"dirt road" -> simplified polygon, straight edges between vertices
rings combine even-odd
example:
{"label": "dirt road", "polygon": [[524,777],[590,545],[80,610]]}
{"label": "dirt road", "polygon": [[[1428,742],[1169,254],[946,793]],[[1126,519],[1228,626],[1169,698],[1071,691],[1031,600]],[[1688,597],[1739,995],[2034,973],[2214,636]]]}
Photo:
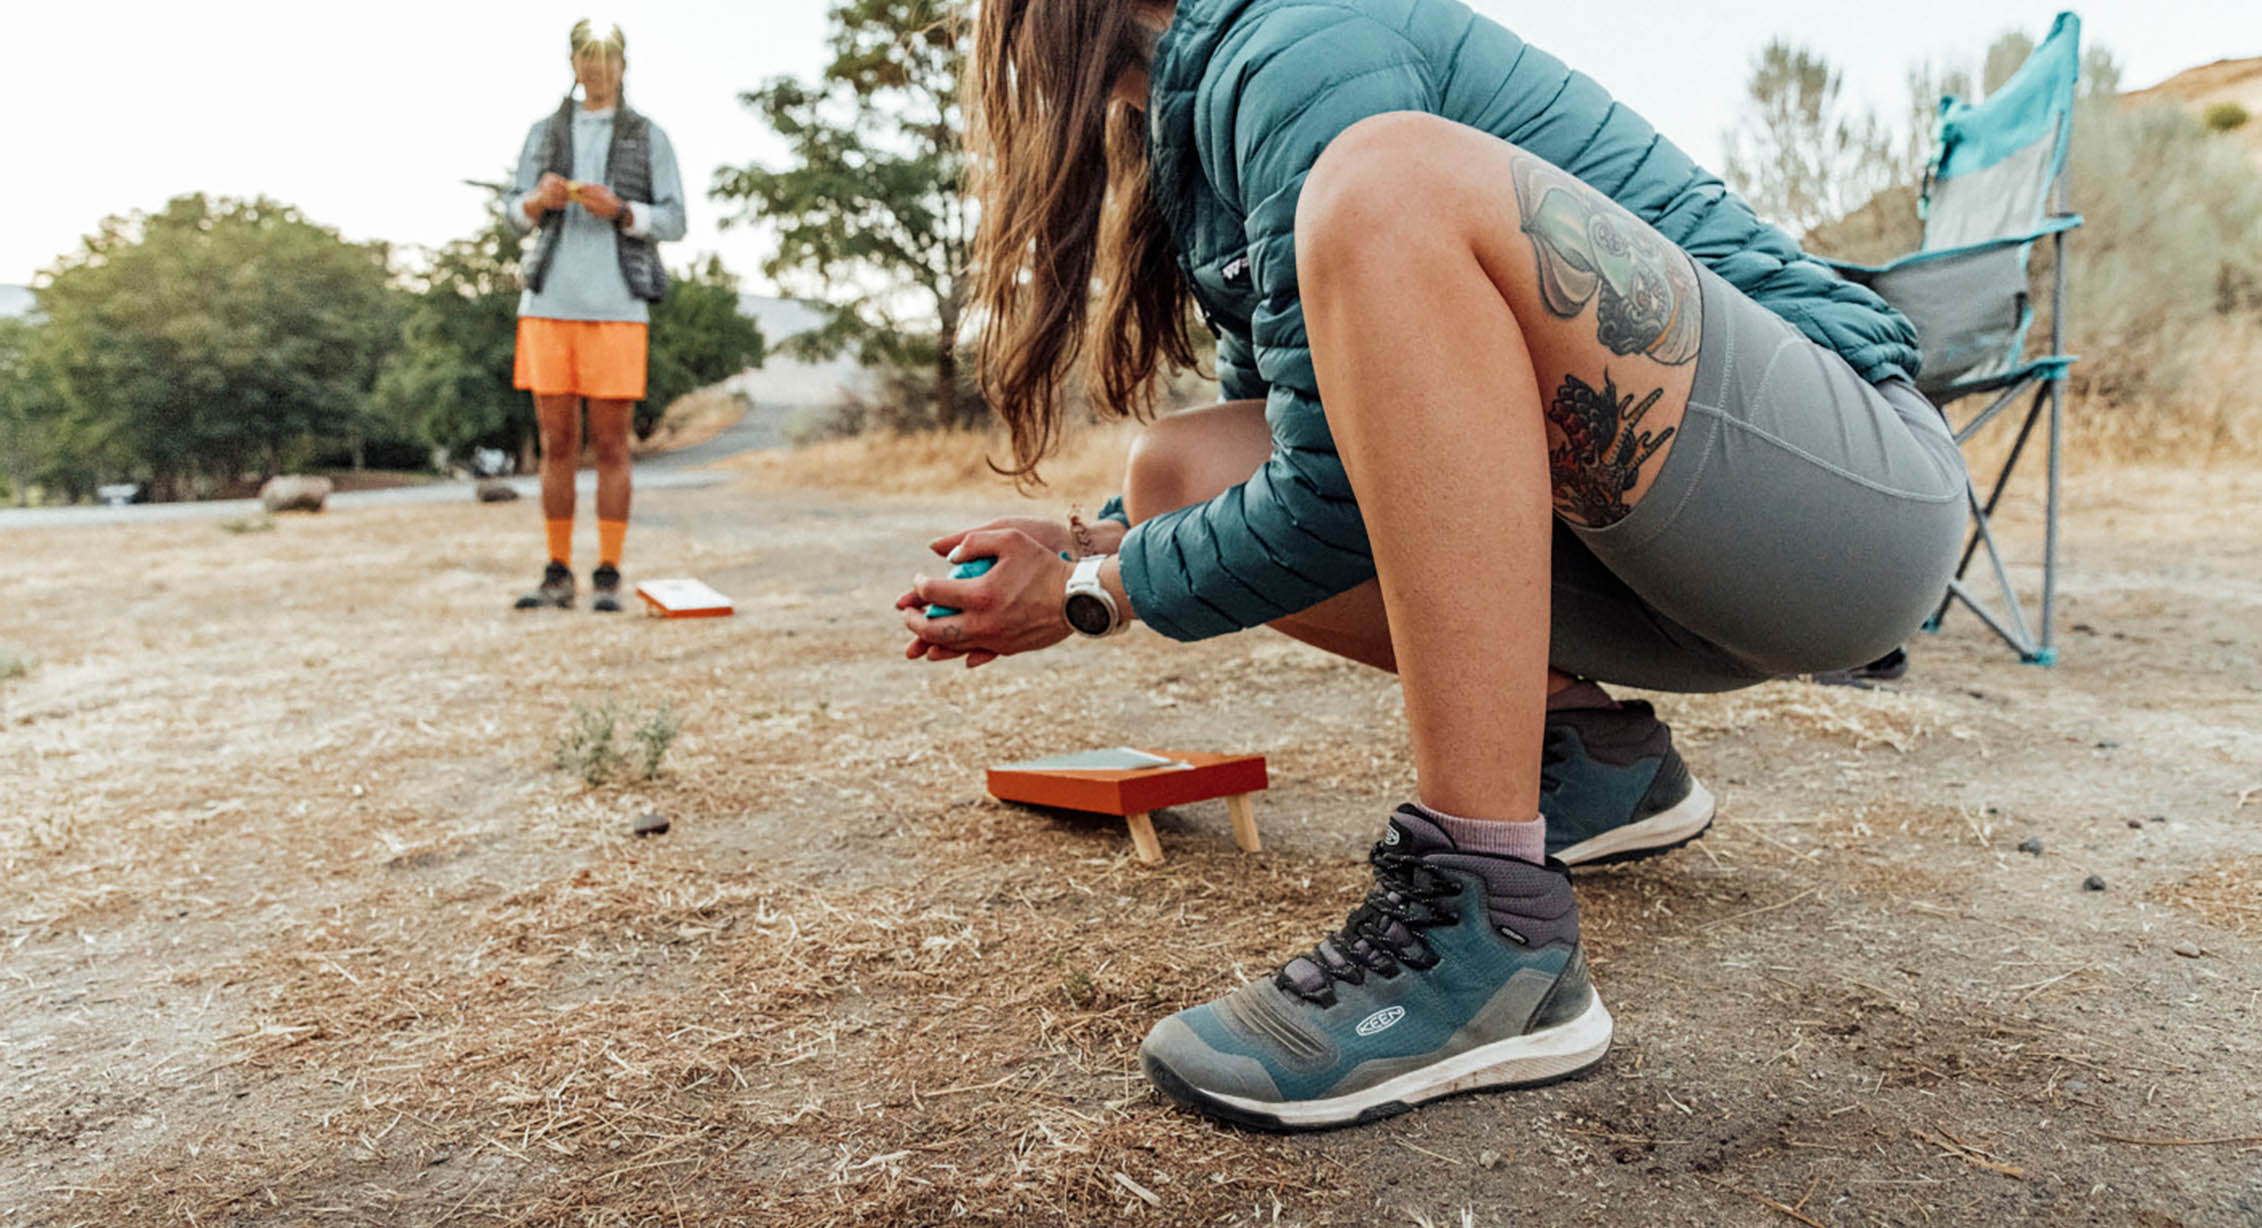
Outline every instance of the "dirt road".
{"label": "dirt road", "polygon": [[[1245,1224],[2262,1225],[2262,478],[2177,475],[2124,469],[2076,484],[2060,668],[2020,667],[1965,616],[1916,646],[1916,673],[1890,695],[1782,683],[1730,696],[1658,700],[1723,809],[1712,837],[1663,861],[1581,876],[1585,928],[1619,1041],[1601,1072],[1542,1092],[1462,1099],[1356,1132],[1282,1139],[1217,1129],[1159,1104],[1136,1073],[1134,1045],[1154,1018],[1267,971],[1340,920],[1364,888],[1359,857],[1412,779],[1394,682],[1261,632],[1184,648],[1145,633],[971,672],[902,663],[889,605],[930,534],[999,509],[1005,498],[892,499],[728,487],[640,494],[631,571],[702,576],[741,600],[740,617],[706,624],[508,613],[536,536],[529,504],[354,508],[238,536],[195,522],[7,532],[0,655],[0,731],[0,1223],[15,1224]],[[1275,785],[1257,804],[1267,852],[1238,854],[1218,803],[1158,815],[1168,862],[1140,867],[1116,824],[1005,808],[981,796],[981,766],[1030,753],[1121,742],[1263,751]],[[606,701],[677,709],[684,727],[657,778],[589,787],[550,759],[576,708]],[[638,841],[628,825],[648,809],[672,819],[667,835]]]}

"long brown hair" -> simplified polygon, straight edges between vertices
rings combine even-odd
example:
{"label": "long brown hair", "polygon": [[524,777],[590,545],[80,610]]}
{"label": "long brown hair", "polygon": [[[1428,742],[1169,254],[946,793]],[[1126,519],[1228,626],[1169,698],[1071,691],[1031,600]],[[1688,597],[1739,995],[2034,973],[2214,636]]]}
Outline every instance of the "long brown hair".
{"label": "long brown hair", "polygon": [[1139,0],[980,0],[977,37],[969,80],[969,145],[980,218],[972,254],[975,306],[983,313],[977,365],[983,395],[1011,428],[1016,477],[1029,478],[1059,437],[1063,384],[1081,357],[1098,407],[1108,414],[1144,418],[1151,413],[1158,366],[1192,367],[1196,361],[1186,321],[1188,290],[1166,222],[1150,194],[1143,111],[1112,101],[1115,82],[1128,69],[1146,66],[1150,35],[1138,19]]}

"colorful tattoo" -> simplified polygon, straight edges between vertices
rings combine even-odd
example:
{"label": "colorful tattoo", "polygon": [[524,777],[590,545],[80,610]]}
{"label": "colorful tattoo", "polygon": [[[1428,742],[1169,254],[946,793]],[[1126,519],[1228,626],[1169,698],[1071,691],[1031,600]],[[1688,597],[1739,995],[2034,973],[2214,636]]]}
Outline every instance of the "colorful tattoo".
{"label": "colorful tattoo", "polygon": [[1701,332],[1701,302],[1692,260],[1593,189],[1544,160],[1518,154],[1512,170],[1523,218],[1522,229],[1535,245],[1543,300],[1550,312],[1565,320],[1576,318],[1591,300],[1597,303],[1598,340],[1616,356],[1643,354],[1668,365],[1680,365],[1696,358]]}
{"label": "colorful tattoo", "polygon": [[1614,382],[1606,371],[1602,388],[1597,390],[1575,376],[1567,376],[1547,410],[1550,476],[1556,510],[1567,519],[1587,527],[1604,527],[1623,519],[1632,510],[1626,498],[1638,482],[1642,466],[1674,436],[1676,427],[1656,432],[1636,431],[1641,420],[1662,396],[1662,390],[1652,391],[1637,404],[1630,395],[1621,400]]}

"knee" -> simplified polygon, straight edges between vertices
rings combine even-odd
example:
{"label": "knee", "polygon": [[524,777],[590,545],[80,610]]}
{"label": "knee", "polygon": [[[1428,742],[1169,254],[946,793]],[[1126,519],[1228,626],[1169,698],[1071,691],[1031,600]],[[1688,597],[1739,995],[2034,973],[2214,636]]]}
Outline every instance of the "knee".
{"label": "knee", "polygon": [[1450,238],[1469,198],[1459,166],[1470,158],[1472,131],[1442,117],[1420,112],[1392,112],[1361,119],[1335,137],[1317,159],[1300,192],[1295,222],[1296,249],[1300,277],[1323,275],[1358,257],[1388,248],[1394,240]]}
{"label": "knee", "polygon": [[593,449],[598,464],[603,467],[611,467],[630,463],[631,451],[626,432],[597,435],[593,441]]}
{"label": "knee", "polygon": [[1165,416],[1142,431],[1129,449],[1124,482],[1124,510],[1134,525],[1195,501],[1191,487],[1192,452],[1187,432]]}

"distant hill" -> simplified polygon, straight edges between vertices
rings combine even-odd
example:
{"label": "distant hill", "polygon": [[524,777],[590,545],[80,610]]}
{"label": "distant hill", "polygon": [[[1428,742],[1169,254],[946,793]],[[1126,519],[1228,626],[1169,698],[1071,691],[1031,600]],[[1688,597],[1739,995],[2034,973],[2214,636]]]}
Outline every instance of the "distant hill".
{"label": "distant hill", "polygon": [[16,285],[0,285],[0,318],[18,318],[29,315],[34,309],[35,301],[30,288]]}
{"label": "distant hill", "polygon": [[758,408],[828,407],[840,400],[844,392],[867,393],[871,388],[871,374],[846,356],[819,363],[802,362],[782,352],[784,342],[819,325],[823,319],[818,309],[798,300],[741,293],[740,310],[759,323],[769,355],[761,368],[745,372],[725,382],[728,389],[749,396]]}
{"label": "distant hill", "polygon": [[2161,101],[2174,102],[2198,113],[2217,103],[2234,103],[2244,108],[2252,118],[2235,134],[2243,138],[2262,161],[2262,57],[2222,60],[2183,71],[2156,86],[2124,95],[2125,100],[2136,103]]}

